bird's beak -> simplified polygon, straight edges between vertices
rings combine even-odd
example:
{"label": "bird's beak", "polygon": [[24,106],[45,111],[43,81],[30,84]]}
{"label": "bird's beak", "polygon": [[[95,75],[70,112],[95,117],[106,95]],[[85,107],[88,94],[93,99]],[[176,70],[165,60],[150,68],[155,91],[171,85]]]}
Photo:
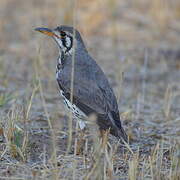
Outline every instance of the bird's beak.
{"label": "bird's beak", "polygon": [[51,29],[45,28],[36,28],[35,30],[45,34],[52,37],[53,36],[55,36],[55,34]]}

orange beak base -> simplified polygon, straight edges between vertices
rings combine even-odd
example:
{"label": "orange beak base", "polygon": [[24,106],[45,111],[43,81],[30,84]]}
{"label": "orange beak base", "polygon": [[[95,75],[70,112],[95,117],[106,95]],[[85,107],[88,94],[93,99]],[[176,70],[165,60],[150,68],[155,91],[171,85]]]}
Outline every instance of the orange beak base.
{"label": "orange beak base", "polygon": [[36,28],[35,30],[40,32],[44,34],[52,37],[53,36],[55,36],[55,34],[53,33],[51,29],[45,28]]}

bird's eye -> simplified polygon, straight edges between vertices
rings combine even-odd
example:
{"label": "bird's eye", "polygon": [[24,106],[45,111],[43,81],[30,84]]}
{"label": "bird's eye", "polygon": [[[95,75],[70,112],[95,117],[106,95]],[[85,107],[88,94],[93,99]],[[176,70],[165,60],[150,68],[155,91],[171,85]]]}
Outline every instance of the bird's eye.
{"label": "bird's eye", "polygon": [[63,31],[60,31],[60,34],[63,39],[66,35],[67,34]]}

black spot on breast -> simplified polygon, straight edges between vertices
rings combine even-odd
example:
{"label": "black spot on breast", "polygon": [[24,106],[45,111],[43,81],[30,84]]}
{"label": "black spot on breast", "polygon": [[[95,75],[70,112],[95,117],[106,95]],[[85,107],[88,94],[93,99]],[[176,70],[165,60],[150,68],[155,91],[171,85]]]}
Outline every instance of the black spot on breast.
{"label": "black spot on breast", "polygon": [[57,69],[60,70],[62,66],[60,66],[62,65],[58,63],[57,65]]}
{"label": "black spot on breast", "polygon": [[80,116],[79,113],[75,112],[74,113],[78,118]]}
{"label": "black spot on breast", "polygon": [[65,101],[66,106],[70,109],[70,107],[65,99],[64,103]]}

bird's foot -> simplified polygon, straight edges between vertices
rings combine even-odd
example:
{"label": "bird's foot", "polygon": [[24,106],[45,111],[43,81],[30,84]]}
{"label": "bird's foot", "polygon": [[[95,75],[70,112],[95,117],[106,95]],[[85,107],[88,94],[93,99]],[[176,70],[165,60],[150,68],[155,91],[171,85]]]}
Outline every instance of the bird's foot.
{"label": "bird's foot", "polygon": [[75,154],[78,155],[82,155],[84,151],[85,141],[85,130],[80,130],[80,131],[77,135],[77,137],[75,141],[76,141],[75,144]]}
{"label": "bird's foot", "polygon": [[106,130],[100,130],[100,136],[101,148],[104,149],[107,147],[108,141],[108,137],[110,130],[108,129]]}

